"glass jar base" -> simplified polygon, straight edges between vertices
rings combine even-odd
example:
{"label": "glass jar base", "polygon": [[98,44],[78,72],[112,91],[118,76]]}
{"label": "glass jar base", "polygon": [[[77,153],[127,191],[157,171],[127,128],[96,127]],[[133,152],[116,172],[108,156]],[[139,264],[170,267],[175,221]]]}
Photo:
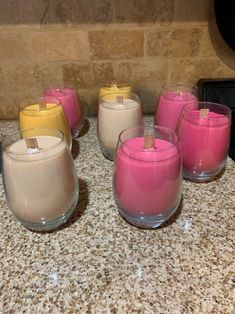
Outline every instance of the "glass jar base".
{"label": "glass jar base", "polygon": [[24,220],[16,215],[16,216],[23,226],[33,231],[44,232],[51,231],[56,229],[68,221],[68,220],[72,215],[77,205],[79,193],[77,191],[72,204],[72,205],[68,211],[64,214],[55,219],[50,221],[36,222],[32,222]]}
{"label": "glass jar base", "polygon": [[175,212],[179,206],[181,199],[177,202],[177,205],[163,213],[155,215],[141,215],[143,214],[136,215],[130,214],[125,210],[118,205],[119,212],[122,217],[128,222],[133,225],[140,228],[147,229],[152,229],[156,228],[160,226],[168,220]]}
{"label": "glass jar base", "polygon": [[116,152],[116,150],[105,148],[101,145],[101,150],[104,156],[105,157],[110,160],[113,161],[114,161]]}
{"label": "glass jar base", "polygon": [[78,137],[79,137],[81,131],[84,125],[85,121],[85,119],[84,119],[81,121],[80,122],[76,128],[71,129],[72,138],[74,139]]}
{"label": "glass jar base", "polygon": [[223,165],[215,170],[211,171],[206,171],[200,172],[183,169],[183,178],[190,181],[197,182],[207,182],[212,180],[221,172],[225,165],[225,161],[223,164]]}

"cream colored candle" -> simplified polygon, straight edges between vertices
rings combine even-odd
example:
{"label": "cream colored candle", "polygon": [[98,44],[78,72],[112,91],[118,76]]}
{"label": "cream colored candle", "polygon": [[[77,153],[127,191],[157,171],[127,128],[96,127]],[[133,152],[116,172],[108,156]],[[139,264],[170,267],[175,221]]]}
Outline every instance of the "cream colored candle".
{"label": "cream colored candle", "polygon": [[30,141],[38,143],[38,147],[28,148],[27,143],[28,138],[20,139],[4,148],[3,155],[3,175],[5,192],[9,206],[13,212],[21,222],[27,226],[37,230],[42,230],[49,225],[49,229],[52,227],[51,222],[58,220],[63,222],[63,218],[69,211],[73,210],[78,197],[78,185],[77,176],[75,171],[71,154],[64,140],[54,136],[36,136]]}
{"label": "cream colored candle", "polygon": [[106,96],[100,101],[98,115],[98,135],[101,147],[104,155],[110,159],[113,159],[114,157],[119,134],[125,129],[131,127],[137,126],[142,124],[143,122],[141,106],[137,95],[132,94],[132,97],[128,98],[117,98],[123,96],[119,96],[115,99],[110,99]]}

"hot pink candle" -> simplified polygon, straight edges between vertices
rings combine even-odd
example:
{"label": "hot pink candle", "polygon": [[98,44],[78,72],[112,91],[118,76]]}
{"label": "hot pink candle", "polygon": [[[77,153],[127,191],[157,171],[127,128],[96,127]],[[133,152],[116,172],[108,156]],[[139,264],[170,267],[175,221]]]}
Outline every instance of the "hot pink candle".
{"label": "hot pink candle", "polygon": [[68,120],[72,135],[77,136],[83,125],[83,115],[81,109],[79,98],[75,89],[71,88],[66,88],[58,89],[54,88],[56,89],[47,89],[44,94],[43,96],[47,99],[51,97],[59,99],[61,102]]}
{"label": "hot pink candle", "polygon": [[178,83],[179,84],[167,84],[163,86],[163,90],[160,97],[158,107],[155,114],[155,124],[159,126],[163,126],[175,130],[177,125],[178,120],[182,112],[183,108],[186,104],[191,104],[196,110],[198,101],[196,94],[196,86]]}
{"label": "hot pink candle", "polygon": [[119,206],[122,210],[121,212],[126,219],[129,216],[142,216],[142,218],[147,216],[151,217],[160,217],[161,223],[176,209],[179,203],[181,195],[181,155],[178,146],[171,143],[165,140],[159,139],[155,139],[154,147],[149,149],[144,149],[144,137],[138,137],[129,139],[118,147],[116,159],[114,181],[115,198]]}
{"label": "hot pink candle", "polygon": [[217,174],[221,169],[223,167],[227,157],[229,145],[230,131],[230,117],[223,114],[210,111],[208,113],[205,117],[201,117],[200,110],[194,110],[192,111],[184,112],[179,124],[178,133],[180,140],[182,153],[184,173],[186,178],[191,176],[197,175],[195,176],[205,173]]}
{"label": "hot pink candle", "polygon": [[195,96],[187,92],[181,92],[178,94],[174,92],[170,92],[160,96],[159,106],[157,111],[156,113],[155,120],[157,125],[166,127],[170,128],[174,130],[176,129],[177,123],[182,112],[183,108],[185,104],[191,103],[192,105],[195,104],[195,108],[196,108],[198,100]]}

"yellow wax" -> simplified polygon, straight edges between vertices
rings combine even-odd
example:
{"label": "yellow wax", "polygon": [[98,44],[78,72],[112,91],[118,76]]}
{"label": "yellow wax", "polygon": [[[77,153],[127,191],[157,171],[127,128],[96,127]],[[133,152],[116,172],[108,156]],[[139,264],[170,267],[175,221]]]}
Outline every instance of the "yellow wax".
{"label": "yellow wax", "polygon": [[[63,109],[60,104],[52,104],[48,103],[45,108],[41,108],[39,104],[33,104],[26,107],[20,111],[19,116],[19,125],[21,131],[26,129],[35,128],[49,127],[58,129],[63,132],[66,141],[70,149],[72,145],[72,140],[69,125]],[[34,134],[35,136],[35,131]]]}
{"label": "yellow wax", "polygon": [[125,98],[130,98],[131,88],[132,87],[128,85],[120,86],[116,85],[118,86],[113,85],[115,86],[105,86],[101,87],[99,93],[99,97],[101,97],[106,96],[104,97],[108,100],[113,99],[113,97],[118,96],[122,96]]}

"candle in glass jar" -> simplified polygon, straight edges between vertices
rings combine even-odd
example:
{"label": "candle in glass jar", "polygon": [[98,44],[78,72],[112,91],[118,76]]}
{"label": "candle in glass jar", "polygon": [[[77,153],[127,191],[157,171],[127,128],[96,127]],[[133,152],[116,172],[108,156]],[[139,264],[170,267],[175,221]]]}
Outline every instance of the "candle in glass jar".
{"label": "candle in glass jar", "polygon": [[155,115],[155,124],[161,126],[166,127],[175,130],[180,116],[182,112],[185,105],[190,104],[192,108],[197,109],[197,105],[198,101],[197,96],[197,87],[193,85],[189,84],[178,83],[174,84],[170,83],[164,85],[160,97],[158,106]]}
{"label": "candle in glass jar", "polygon": [[137,95],[132,94],[132,99],[124,98],[122,96],[118,96],[109,100],[109,94],[108,96],[108,100],[106,96],[100,101],[98,115],[98,135],[101,146],[103,149],[104,155],[106,150],[110,152],[109,156],[113,155],[114,156],[117,144],[118,137],[122,130],[135,126],[143,124],[142,111],[141,106]]}
{"label": "candle in glass jar", "polygon": [[115,80],[114,82],[108,85],[106,85],[100,88],[99,95],[99,97],[103,97],[103,96],[107,95],[107,98],[105,99],[111,99],[118,94],[118,95],[122,95],[125,98],[130,98],[131,91],[131,87],[130,85],[122,84],[117,84],[117,83]]}
{"label": "candle in glass jar", "polygon": [[230,121],[228,117],[222,114],[210,111],[205,115],[201,116],[200,110],[193,110],[183,115],[179,124],[178,133],[181,144],[184,170],[199,172],[212,171],[221,166],[225,160],[228,152],[230,132]]}
{"label": "candle in glass jar", "polygon": [[49,89],[46,89],[43,96],[45,100],[51,101],[49,99],[54,98],[59,99],[62,105],[68,120],[71,132],[73,136],[78,135],[78,134],[81,129],[83,125],[84,120],[80,104],[79,97],[76,90],[72,88],[53,88]]}
{"label": "candle in glass jar", "polygon": [[60,103],[53,103],[41,102],[43,103],[38,103],[27,106],[20,110],[19,117],[19,122],[20,130],[23,130],[31,128],[40,128],[44,127],[49,128],[49,127],[53,128],[58,129],[63,132],[66,141],[70,149],[72,146],[72,140],[70,131],[68,121],[64,112],[63,108]]}
{"label": "candle in glass jar", "polygon": [[139,215],[150,216],[165,214],[177,206],[180,198],[181,184],[181,157],[179,149],[171,143],[165,140],[159,139],[155,139],[153,148],[148,149],[144,149],[144,137],[130,139],[118,148],[115,165],[115,177],[114,181],[115,187],[116,199],[120,206],[125,209],[127,215]]}
{"label": "candle in glass jar", "polygon": [[39,148],[27,148],[26,139],[21,139],[5,148],[3,155],[3,172],[4,186],[8,203],[13,212],[19,219],[27,224],[39,225],[40,228],[44,229],[40,224],[45,223],[45,228],[48,222],[56,220],[57,218],[66,214],[78,197],[78,184],[76,174],[74,170],[72,157],[68,150],[66,143],[59,138],[54,136],[36,136],[32,139],[37,142]]}

